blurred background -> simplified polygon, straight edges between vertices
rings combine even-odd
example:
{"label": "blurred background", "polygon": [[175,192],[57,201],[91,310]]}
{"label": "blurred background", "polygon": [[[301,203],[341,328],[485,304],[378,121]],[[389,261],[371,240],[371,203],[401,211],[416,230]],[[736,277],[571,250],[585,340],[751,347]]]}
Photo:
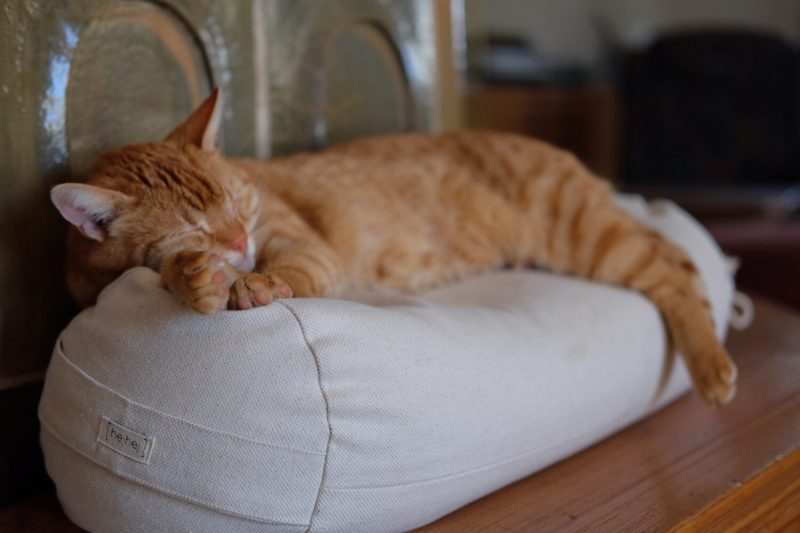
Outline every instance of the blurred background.
{"label": "blurred background", "polygon": [[0,7],[0,419],[5,429],[0,444],[0,507],[40,490],[47,484],[38,449],[35,412],[44,372],[59,331],[77,311],[66,296],[63,279],[65,225],[50,204],[47,191],[57,182],[82,179],[95,158],[108,147],[162,138],[217,85],[224,92],[223,143],[227,155],[264,157],[320,147],[360,136],[399,131],[444,131],[467,127],[505,129],[536,136],[575,152],[592,169],[628,192],[673,199],[703,221],[727,252],[741,258],[739,285],[800,309],[800,163],[798,49],[800,38],[800,0],[182,0],[5,0]]}
{"label": "blurred background", "polygon": [[800,2],[793,0],[473,0],[464,0],[464,43],[467,78],[464,105],[465,125],[515,130],[540,137],[576,152],[594,171],[616,183],[620,189],[654,198],[671,198],[704,222],[725,251],[741,258],[738,283],[800,309],[800,83]]}

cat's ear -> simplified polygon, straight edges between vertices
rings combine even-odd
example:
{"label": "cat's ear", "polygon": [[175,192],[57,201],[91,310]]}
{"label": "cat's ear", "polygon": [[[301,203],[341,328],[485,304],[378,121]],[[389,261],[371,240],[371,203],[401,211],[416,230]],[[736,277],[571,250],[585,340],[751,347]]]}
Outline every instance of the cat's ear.
{"label": "cat's ear", "polygon": [[166,137],[165,141],[175,143],[181,146],[192,144],[207,152],[212,152],[216,150],[217,139],[221,123],[222,113],[222,97],[219,89],[215,88],[207,99],[182,123]]}
{"label": "cat's ear", "polygon": [[72,183],[66,183],[55,186],[51,191],[51,200],[64,218],[78,229],[85,237],[101,242],[106,238],[106,227],[118,214],[120,209],[133,202],[132,198],[120,192],[84,184]]}

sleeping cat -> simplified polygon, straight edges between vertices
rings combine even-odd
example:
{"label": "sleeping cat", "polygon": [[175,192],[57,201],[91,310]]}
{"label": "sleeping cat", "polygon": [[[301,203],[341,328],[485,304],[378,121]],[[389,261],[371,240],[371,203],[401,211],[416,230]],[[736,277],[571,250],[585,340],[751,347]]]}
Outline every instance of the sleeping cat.
{"label": "sleeping cat", "polygon": [[72,227],[68,239],[67,284],[79,305],[92,305],[101,289],[125,270],[142,264],[160,272],[168,291],[200,313],[212,314],[224,308],[242,310],[269,304],[274,298],[332,296],[344,288],[388,287],[404,291],[417,291],[505,266],[537,266],[639,290],[659,307],[676,348],[682,352],[698,392],[711,404],[728,402],[735,393],[736,368],[716,336],[708,303],[697,288],[698,272],[684,252],[616,207],[610,186],[590,173],[571,155],[541,142],[508,133],[468,132],[440,135],[404,134],[356,141],[316,153],[306,153],[266,161],[224,158],[216,147],[222,101],[216,91],[162,142],[129,146],[108,152],[99,159],[86,184],[68,183],[54,187],[50,197]]}

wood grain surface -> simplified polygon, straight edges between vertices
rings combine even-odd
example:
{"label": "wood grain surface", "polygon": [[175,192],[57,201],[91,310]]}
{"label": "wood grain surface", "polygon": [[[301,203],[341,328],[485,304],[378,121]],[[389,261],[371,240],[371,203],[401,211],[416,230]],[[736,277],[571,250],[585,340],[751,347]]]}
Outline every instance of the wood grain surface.
{"label": "wood grain surface", "polygon": [[800,531],[800,450],[796,450],[788,457],[780,460],[759,475],[687,519],[674,529],[675,532],[686,533],[696,531],[710,532],[767,531],[788,531],[792,528]]}

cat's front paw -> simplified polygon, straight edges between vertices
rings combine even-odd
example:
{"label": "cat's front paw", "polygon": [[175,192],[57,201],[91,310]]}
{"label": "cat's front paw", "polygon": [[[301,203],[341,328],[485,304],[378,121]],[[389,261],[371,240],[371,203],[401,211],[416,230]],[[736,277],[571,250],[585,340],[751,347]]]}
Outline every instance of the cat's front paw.
{"label": "cat's front paw", "polygon": [[220,310],[225,309],[228,303],[229,289],[238,272],[225,262],[222,258],[215,254],[207,252],[184,251],[169,257],[162,266],[162,277],[169,290],[180,299],[191,306],[194,310],[204,314],[213,314]]}
{"label": "cat's front paw", "polygon": [[236,280],[230,288],[229,292],[228,309],[243,310],[267,305],[277,298],[289,298],[293,296],[293,292],[290,286],[278,276],[273,274],[250,273]]}

